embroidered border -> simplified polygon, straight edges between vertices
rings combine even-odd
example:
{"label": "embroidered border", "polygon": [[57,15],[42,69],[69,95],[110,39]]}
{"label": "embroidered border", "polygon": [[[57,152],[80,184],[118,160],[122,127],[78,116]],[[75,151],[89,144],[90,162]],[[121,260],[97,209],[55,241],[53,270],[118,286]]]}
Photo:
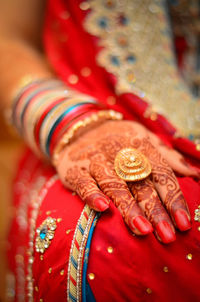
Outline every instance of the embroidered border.
{"label": "embroidered border", "polygon": [[34,240],[36,229],[36,220],[38,215],[39,209],[43,201],[47,194],[49,189],[55,182],[58,178],[58,177],[57,173],[47,180],[45,177],[40,177],[38,178],[38,182],[40,185],[41,190],[37,196],[33,196],[31,202],[32,209],[29,221],[30,228],[29,235],[29,245],[28,250],[27,252],[29,256],[28,260],[27,273],[27,300],[30,302],[34,301],[33,294],[33,279],[32,268],[34,261]]}
{"label": "embroidered border", "polygon": [[82,300],[82,271],[85,249],[90,229],[96,214],[94,210],[92,210],[86,205],[83,210],[77,224],[76,228],[72,242],[69,259],[68,273],[67,288],[67,301],[78,302]]}
{"label": "embroidered border", "polygon": [[200,101],[194,98],[178,73],[172,43],[172,37],[168,20],[166,5],[166,0],[148,0],[144,1],[128,0],[125,1],[121,0],[88,0],[90,11],[85,20],[84,25],[87,32],[98,37],[101,48],[97,56],[97,63],[115,76],[117,80],[116,87],[116,93],[131,92],[141,97],[150,105],[152,110],[165,116],[176,126],[179,133],[193,139],[200,137],[200,123],[199,119],[200,111]]}

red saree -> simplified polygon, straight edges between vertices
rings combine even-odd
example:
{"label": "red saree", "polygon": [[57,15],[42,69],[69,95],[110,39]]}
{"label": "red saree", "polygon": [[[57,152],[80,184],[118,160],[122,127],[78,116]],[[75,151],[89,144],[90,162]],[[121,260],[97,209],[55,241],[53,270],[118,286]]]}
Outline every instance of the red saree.
{"label": "red saree", "polygon": [[[189,205],[192,218],[192,230],[182,233],[177,231],[177,240],[169,245],[160,244],[152,234],[144,238],[136,237],[127,229],[120,214],[112,203],[109,209],[99,217],[88,209],[77,196],[63,187],[52,168],[39,161],[29,150],[20,163],[14,186],[14,204],[16,208],[16,215],[12,225],[9,239],[12,245],[8,253],[11,270],[15,277],[15,301],[128,301],[167,301],[196,302],[200,300],[199,280],[200,258],[200,219],[198,220],[198,208],[200,197],[200,186],[196,180],[188,177],[177,177],[183,193]],[[200,153],[194,144],[188,140],[174,137],[175,129],[162,115],[146,116],[147,103],[135,94],[129,92],[117,94],[116,90],[117,78],[96,62],[97,55],[101,50],[97,38],[86,31],[83,24],[88,13],[87,2],[77,1],[51,0],[47,6],[44,36],[44,43],[47,55],[55,71],[67,85],[87,94],[94,96],[111,108],[123,113],[125,118],[137,120],[164,140],[168,145],[178,149],[184,153],[188,161],[199,168]],[[44,237],[49,238],[43,247],[44,253],[39,252]]]}

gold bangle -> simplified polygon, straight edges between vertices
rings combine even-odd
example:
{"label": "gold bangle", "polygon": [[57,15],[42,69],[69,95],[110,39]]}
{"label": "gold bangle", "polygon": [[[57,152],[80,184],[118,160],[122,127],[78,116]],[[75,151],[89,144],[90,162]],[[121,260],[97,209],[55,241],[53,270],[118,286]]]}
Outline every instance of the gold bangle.
{"label": "gold bangle", "polygon": [[86,131],[88,126],[89,130],[93,125],[99,124],[107,120],[122,120],[123,116],[121,113],[111,110],[102,110],[95,113],[91,114],[91,116],[79,121],[70,128],[64,135],[58,143],[55,148],[53,152],[52,161],[53,165],[56,166],[59,156],[64,147],[70,143],[71,141],[82,133]]}

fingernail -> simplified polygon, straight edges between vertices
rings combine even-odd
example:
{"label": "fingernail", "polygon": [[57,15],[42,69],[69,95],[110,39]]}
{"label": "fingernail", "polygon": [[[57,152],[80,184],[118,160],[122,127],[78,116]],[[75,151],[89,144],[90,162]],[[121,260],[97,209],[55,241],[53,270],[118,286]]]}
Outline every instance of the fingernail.
{"label": "fingernail", "polygon": [[161,240],[165,243],[169,243],[175,241],[176,237],[175,234],[170,225],[167,221],[161,221],[157,224],[156,229],[157,233]]}
{"label": "fingernail", "polygon": [[94,205],[97,209],[99,211],[104,211],[109,208],[109,203],[105,201],[105,200],[101,198],[97,198],[96,200],[95,198]]}
{"label": "fingernail", "polygon": [[174,215],[175,220],[178,227],[181,231],[185,231],[191,228],[191,224],[187,214],[184,209],[180,209],[176,211]]}
{"label": "fingernail", "polygon": [[137,217],[133,219],[133,223],[134,225],[141,233],[146,234],[151,233],[153,230],[153,228],[151,224],[145,217],[141,216],[137,216]]}

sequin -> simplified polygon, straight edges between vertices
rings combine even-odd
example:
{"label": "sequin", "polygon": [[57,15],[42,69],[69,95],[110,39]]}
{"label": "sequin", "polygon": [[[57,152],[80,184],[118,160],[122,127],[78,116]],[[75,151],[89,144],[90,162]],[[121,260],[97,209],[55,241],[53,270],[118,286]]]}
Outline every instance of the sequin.
{"label": "sequin", "polygon": [[164,273],[165,272],[169,272],[169,270],[167,266],[166,266],[164,267],[163,268]]}
{"label": "sequin", "polygon": [[52,268],[49,268],[48,271],[49,274],[53,273],[52,272]]}
{"label": "sequin", "polygon": [[35,291],[38,292],[39,290],[37,286],[35,286]]}
{"label": "sequin", "polygon": [[190,253],[189,254],[188,253],[186,257],[188,260],[192,260],[193,257],[191,253]]}
{"label": "sequin", "polygon": [[61,272],[60,270],[60,275],[64,275],[64,270],[62,270]]}
{"label": "sequin", "polygon": [[128,17],[123,14],[120,14],[118,18],[120,26],[121,25],[127,25],[129,23],[129,19],[127,18]]}
{"label": "sequin", "polygon": [[97,20],[97,22],[100,28],[101,27],[102,29],[106,29],[108,26],[108,19],[105,17],[101,17],[101,18]]}
{"label": "sequin", "polygon": [[109,246],[107,249],[108,253],[113,253],[113,247]]}
{"label": "sequin", "polygon": [[87,77],[91,75],[91,69],[89,67],[85,67],[81,69],[81,74],[83,77]]}
{"label": "sequin", "polygon": [[150,114],[150,118],[152,121],[156,121],[158,116],[157,113],[153,112]]}
{"label": "sequin", "polygon": [[40,255],[40,260],[42,261],[44,259],[43,255]]}
{"label": "sequin", "polygon": [[62,220],[62,218],[58,218],[57,221],[59,224]]}
{"label": "sequin", "polygon": [[49,217],[48,218],[43,221],[43,222],[37,230],[37,235],[35,245],[36,252],[44,253],[45,250],[49,247],[54,236],[55,231],[57,227],[56,224],[56,219]]}
{"label": "sequin", "polygon": [[119,59],[115,56],[111,56],[110,59],[112,64],[116,66],[119,66],[120,64],[120,63]]}
{"label": "sequin", "polygon": [[126,61],[131,64],[133,64],[134,63],[136,59],[134,55],[129,55],[126,57]]}
{"label": "sequin", "polygon": [[65,11],[64,11],[60,14],[60,18],[64,20],[67,20],[68,19],[70,15],[69,12]]}
{"label": "sequin", "polygon": [[108,1],[105,1],[105,6],[110,9],[114,7],[115,5],[115,1],[110,0],[106,0]]}
{"label": "sequin", "polygon": [[149,295],[150,294],[152,293],[152,290],[149,288],[147,288],[146,291]]}
{"label": "sequin", "polygon": [[90,4],[86,1],[83,2],[79,4],[81,5],[79,6],[81,10],[85,10],[84,11],[89,9],[90,8]]}
{"label": "sequin", "polygon": [[68,78],[69,83],[72,84],[77,84],[79,79],[78,80],[78,76],[74,74],[71,74]]}
{"label": "sequin", "polygon": [[49,216],[51,213],[51,211],[47,211],[46,214],[47,215]]}
{"label": "sequin", "polygon": [[196,208],[194,212],[195,214],[194,219],[196,222],[200,222],[200,207],[199,205],[197,209]]}
{"label": "sequin", "polygon": [[70,229],[66,231],[67,236],[71,231]]}
{"label": "sequin", "polygon": [[116,98],[113,96],[109,96],[107,99],[107,104],[111,105],[115,105],[116,103]]}
{"label": "sequin", "polygon": [[95,278],[95,274],[94,273],[90,273],[89,272],[88,277],[90,280],[94,280]]}
{"label": "sequin", "polygon": [[127,80],[129,83],[133,83],[137,80],[136,79],[133,72],[128,72],[127,75]]}
{"label": "sequin", "polygon": [[197,144],[196,146],[196,150],[199,151],[200,151],[200,144]]}
{"label": "sequin", "polygon": [[200,226],[196,229],[199,231],[200,231]]}

